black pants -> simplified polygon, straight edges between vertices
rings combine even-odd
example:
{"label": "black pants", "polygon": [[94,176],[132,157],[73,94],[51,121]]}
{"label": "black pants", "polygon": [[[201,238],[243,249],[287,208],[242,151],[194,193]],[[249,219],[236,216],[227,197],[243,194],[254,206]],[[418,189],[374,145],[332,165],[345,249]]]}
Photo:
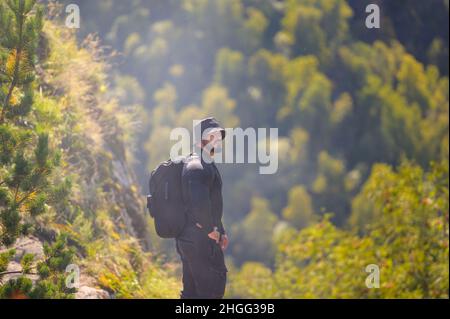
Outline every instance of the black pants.
{"label": "black pants", "polygon": [[220,246],[214,240],[210,239],[204,231],[192,224],[188,224],[180,235],[176,240],[177,251],[181,258],[183,269],[183,288],[181,295],[181,299],[222,299],[225,291],[227,269],[225,265],[223,252]]}

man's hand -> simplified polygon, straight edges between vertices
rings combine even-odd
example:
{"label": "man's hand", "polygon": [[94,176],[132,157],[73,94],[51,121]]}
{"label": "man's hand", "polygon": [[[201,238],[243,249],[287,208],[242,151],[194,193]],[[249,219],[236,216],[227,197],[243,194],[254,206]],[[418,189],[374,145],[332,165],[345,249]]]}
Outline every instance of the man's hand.
{"label": "man's hand", "polygon": [[226,234],[225,234],[221,236],[220,247],[221,245],[222,250],[224,250],[228,247],[229,241],[229,240]]}
{"label": "man's hand", "polygon": [[208,237],[214,240],[219,244],[220,237],[220,233],[218,232],[217,227],[214,227],[214,230],[208,234]]}

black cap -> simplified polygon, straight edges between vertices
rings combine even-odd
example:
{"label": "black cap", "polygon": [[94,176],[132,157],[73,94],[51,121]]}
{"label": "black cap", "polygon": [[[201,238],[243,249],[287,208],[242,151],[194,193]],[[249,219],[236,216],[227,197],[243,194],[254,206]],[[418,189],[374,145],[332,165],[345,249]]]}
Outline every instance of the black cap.
{"label": "black cap", "polygon": [[[198,129],[200,125],[200,138],[202,137],[204,132],[207,130],[214,131],[218,130],[220,131],[222,135],[222,139],[226,138],[225,137],[225,129],[221,127],[218,121],[213,117],[209,117],[200,121],[194,128],[194,134],[199,131],[198,130]],[[198,139],[198,137],[195,138]]]}

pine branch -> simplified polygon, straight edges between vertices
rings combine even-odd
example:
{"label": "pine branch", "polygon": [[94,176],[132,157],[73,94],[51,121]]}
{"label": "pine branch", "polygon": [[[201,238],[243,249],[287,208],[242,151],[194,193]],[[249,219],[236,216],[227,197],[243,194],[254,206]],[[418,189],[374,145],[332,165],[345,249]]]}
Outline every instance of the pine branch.
{"label": "pine branch", "polygon": [[9,106],[9,102],[12,95],[13,91],[17,84],[19,79],[20,58],[22,53],[23,37],[23,32],[24,16],[22,12],[20,15],[15,15],[18,19],[17,24],[18,22],[19,28],[19,39],[18,46],[16,51],[13,80],[9,88],[8,93],[5,99],[0,116],[0,124],[3,124],[5,119],[5,111]]}
{"label": "pine branch", "polygon": [[14,200],[15,204],[17,202],[17,198],[18,192],[20,186],[20,182],[19,182],[16,187],[14,196]]}
{"label": "pine branch", "polygon": [[34,188],[32,188],[27,194],[22,197],[22,199],[17,202],[18,207],[19,206],[35,191],[37,190]]}
{"label": "pine branch", "polygon": [[40,188],[36,187],[32,187],[27,194],[26,194],[17,202],[16,202],[19,207],[24,201],[28,199],[28,198],[32,193],[37,191]]}
{"label": "pine branch", "polygon": [[[40,275],[37,273],[28,271],[26,272],[22,269],[23,270],[11,271],[0,272],[0,280],[1,282],[1,277],[5,275],[14,274],[32,275]],[[37,266],[32,266],[28,269],[35,269],[36,267]]]}
{"label": "pine branch", "polygon": [[14,274],[33,275],[40,275],[37,273],[28,272],[24,273],[23,271],[7,271],[5,272],[0,272],[0,277],[5,275]]}

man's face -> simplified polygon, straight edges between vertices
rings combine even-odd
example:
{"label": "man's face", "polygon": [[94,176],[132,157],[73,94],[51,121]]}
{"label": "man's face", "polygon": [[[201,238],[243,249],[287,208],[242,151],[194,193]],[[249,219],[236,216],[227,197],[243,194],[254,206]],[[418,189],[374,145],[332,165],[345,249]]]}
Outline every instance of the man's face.
{"label": "man's face", "polygon": [[213,154],[216,152],[220,152],[222,149],[222,133],[219,131],[213,131],[215,132],[207,133],[203,143],[205,149]]}

